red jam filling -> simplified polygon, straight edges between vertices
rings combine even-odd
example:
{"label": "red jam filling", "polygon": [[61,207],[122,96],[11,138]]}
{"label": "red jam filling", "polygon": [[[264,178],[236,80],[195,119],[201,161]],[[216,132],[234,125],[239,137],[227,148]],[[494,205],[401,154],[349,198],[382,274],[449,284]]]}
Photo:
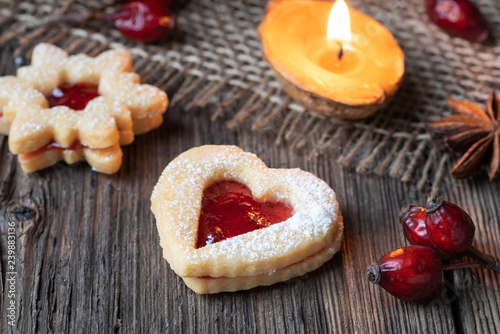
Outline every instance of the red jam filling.
{"label": "red jam filling", "polygon": [[251,190],[245,185],[235,181],[226,180],[217,182],[206,188],[203,193],[201,211],[199,221],[198,236],[196,248],[200,248],[220,241],[266,227],[286,220],[291,217],[293,213],[293,209],[290,205],[280,202],[272,202],[270,201],[260,202],[253,198]]}
{"label": "red jam filling", "polygon": [[78,150],[86,148],[87,147],[83,145],[79,142],[81,141],[75,140],[70,146],[66,148],[62,147],[57,143],[53,141],[35,151],[30,152],[24,155],[25,159],[29,159],[45,152],[51,150]]}
{"label": "red jam filling", "polygon": [[74,110],[83,110],[90,101],[100,95],[98,92],[98,86],[86,83],[77,83],[73,85],[67,85],[56,87],[49,96],[46,96],[47,99],[51,108],[57,106],[66,106]]}

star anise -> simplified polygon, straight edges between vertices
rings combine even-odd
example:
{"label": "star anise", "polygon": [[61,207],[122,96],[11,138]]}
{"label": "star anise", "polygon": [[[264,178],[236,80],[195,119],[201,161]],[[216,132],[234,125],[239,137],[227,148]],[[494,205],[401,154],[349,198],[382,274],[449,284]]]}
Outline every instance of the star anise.
{"label": "star anise", "polygon": [[485,111],[477,105],[468,101],[459,101],[448,97],[448,101],[451,111],[451,115],[442,118],[436,121],[428,122],[425,124],[436,146],[443,151],[449,149],[463,154],[451,171],[451,175],[457,178],[462,178],[470,176],[479,169],[482,164],[487,163],[487,172],[491,182],[500,176],[500,104],[497,96],[493,90],[489,97]]}

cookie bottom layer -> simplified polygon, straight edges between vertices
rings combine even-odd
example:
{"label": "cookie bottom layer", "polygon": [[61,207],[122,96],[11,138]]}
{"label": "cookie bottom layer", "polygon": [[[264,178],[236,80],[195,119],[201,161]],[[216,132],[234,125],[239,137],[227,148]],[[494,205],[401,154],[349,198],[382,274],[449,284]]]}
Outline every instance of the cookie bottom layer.
{"label": "cookie bottom layer", "polygon": [[42,153],[33,156],[29,154],[21,154],[17,157],[23,170],[23,171],[29,173],[46,168],[55,164],[60,161],[64,161],[68,164],[73,164],[79,161],[85,160],[93,169],[101,173],[112,174],[118,171],[122,162],[122,151],[119,144],[117,142],[115,145],[102,149],[92,149],[88,148],[76,150],[62,150],[56,149],[48,150]]}
{"label": "cookie bottom layer", "polygon": [[340,249],[343,233],[343,223],[342,216],[340,216],[338,229],[333,243],[324,248],[318,252],[302,260],[291,265],[277,270],[271,273],[252,276],[230,277],[208,277],[204,278],[188,277],[182,277],[186,285],[198,294],[209,294],[223,292],[232,292],[240,290],[247,290],[259,286],[267,286],[279,282],[283,282],[295,277],[301,276],[318,268],[323,264],[332,258],[335,253]]}
{"label": "cookie bottom layer", "polygon": [[157,114],[149,117],[141,118],[137,118],[133,117],[133,130],[134,134],[139,135],[146,133],[161,126],[163,122],[163,114]]}
{"label": "cookie bottom layer", "polygon": [[120,129],[119,132],[120,137],[119,144],[122,145],[127,145],[131,144],[134,140],[134,133],[132,128],[127,128],[129,129]]}

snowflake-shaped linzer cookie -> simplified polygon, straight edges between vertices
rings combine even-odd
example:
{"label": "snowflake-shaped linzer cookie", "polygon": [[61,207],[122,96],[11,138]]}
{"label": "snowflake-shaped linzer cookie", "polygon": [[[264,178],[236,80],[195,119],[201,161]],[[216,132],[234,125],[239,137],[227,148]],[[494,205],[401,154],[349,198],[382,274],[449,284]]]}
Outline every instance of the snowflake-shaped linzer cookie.
{"label": "snowflake-shaped linzer cookie", "polygon": [[143,133],[159,126],[168,103],[167,95],[157,88],[149,85],[142,85],[137,74],[131,72],[131,57],[127,50],[116,50],[108,51],[95,58],[84,55],[69,56],[64,50],[48,44],[40,44],[34,48],[31,66],[23,67],[18,70],[17,77],[8,77],[0,78],[0,111],[3,115],[0,126],[5,132],[10,123],[9,146],[12,153],[19,154],[19,161],[24,171],[30,172],[47,167],[61,160],[71,163],[85,159],[96,171],[112,174],[120,168],[122,155],[120,145],[130,144],[134,138],[134,133]]}
{"label": "snowflake-shaped linzer cookie", "polygon": [[[26,172],[31,172],[48,167],[62,160],[70,164],[84,159],[97,171],[110,174],[116,172],[120,168],[122,160],[122,153],[120,143],[130,143],[133,139],[132,122],[130,111],[113,100],[107,100],[101,96],[95,97],[89,101],[82,110],[76,110],[64,105],[56,105],[52,107],[48,100],[60,101],[56,96],[48,97],[23,83],[19,83],[6,87],[0,87],[3,93],[9,95],[10,99],[3,109],[5,122],[11,122],[9,141],[9,148],[12,153],[17,154],[22,168]],[[80,85],[77,89],[79,97],[92,96],[92,86]],[[74,105],[77,100],[70,100]]]}

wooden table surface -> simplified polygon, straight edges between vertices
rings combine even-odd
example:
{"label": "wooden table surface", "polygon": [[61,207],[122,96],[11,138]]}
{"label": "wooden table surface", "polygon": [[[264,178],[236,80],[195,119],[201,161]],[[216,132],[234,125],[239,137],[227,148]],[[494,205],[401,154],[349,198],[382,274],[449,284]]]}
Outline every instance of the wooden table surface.
{"label": "wooden table surface", "polygon": [[[164,124],[156,131],[137,137],[133,144],[124,148],[123,166],[117,174],[109,176],[93,172],[85,163],[69,166],[62,164],[28,175],[22,172],[15,157],[8,152],[8,138],[0,135],[0,240],[1,260],[0,326],[2,333],[282,333],[494,333],[500,332],[500,276],[486,270],[461,270],[444,274],[444,285],[427,302],[401,302],[367,281],[366,272],[367,267],[387,252],[406,245],[397,217],[401,206],[410,203],[423,203],[426,193],[392,178],[357,173],[351,168],[341,167],[334,163],[335,150],[328,155],[307,161],[307,153],[291,151],[286,146],[274,146],[272,133],[253,133],[244,126],[230,131],[222,121],[210,122],[211,107],[192,113],[185,112],[180,104],[167,111]],[[163,258],[154,217],[150,210],[150,195],[162,170],[175,157],[186,150],[204,144],[234,144],[257,154],[272,168],[298,167],[318,175],[336,191],[345,222],[345,238],[341,251],[330,261],[315,271],[287,282],[240,292],[211,295],[197,295],[187,288]],[[442,194],[449,200],[458,204],[470,214],[477,226],[475,245],[490,254],[500,255],[500,232],[499,183],[490,184],[484,176],[458,182],[447,177],[442,185]],[[16,226],[15,275],[10,274],[7,259],[9,222]],[[9,52],[3,49],[0,75],[12,73],[13,67]],[[11,299],[15,301],[16,312],[14,326],[9,325],[8,308]],[[10,279],[15,276],[15,298],[9,297]]]}

